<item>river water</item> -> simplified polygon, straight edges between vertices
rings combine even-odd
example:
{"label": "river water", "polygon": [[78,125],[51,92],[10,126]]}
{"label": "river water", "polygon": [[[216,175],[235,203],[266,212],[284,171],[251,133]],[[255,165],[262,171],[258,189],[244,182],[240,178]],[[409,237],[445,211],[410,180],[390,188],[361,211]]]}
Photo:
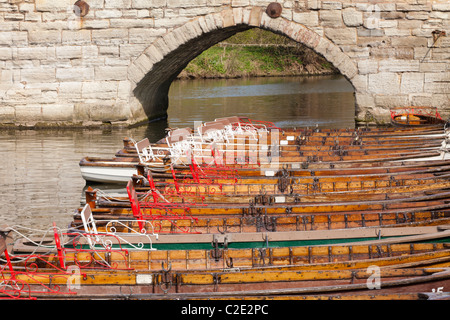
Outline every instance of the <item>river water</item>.
{"label": "river water", "polygon": [[[131,137],[138,141],[147,136],[152,143],[164,137],[164,129],[168,127],[194,127],[194,121],[212,121],[216,118],[235,115],[273,122],[280,127],[311,127],[317,125],[324,128],[354,128],[355,101],[351,84],[341,76],[316,76],[311,77],[267,78],[220,80],[199,80],[177,81],[172,84],[169,97],[168,119],[135,128],[105,129],[0,130],[0,149],[2,153],[0,171],[0,225],[19,226],[37,229],[47,229],[54,221],[61,228],[65,228],[72,219],[73,212],[79,207],[84,194],[85,182],[81,176],[78,163],[83,156],[112,157],[122,146],[122,138]],[[98,185],[93,187],[108,191],[112,186]]]}

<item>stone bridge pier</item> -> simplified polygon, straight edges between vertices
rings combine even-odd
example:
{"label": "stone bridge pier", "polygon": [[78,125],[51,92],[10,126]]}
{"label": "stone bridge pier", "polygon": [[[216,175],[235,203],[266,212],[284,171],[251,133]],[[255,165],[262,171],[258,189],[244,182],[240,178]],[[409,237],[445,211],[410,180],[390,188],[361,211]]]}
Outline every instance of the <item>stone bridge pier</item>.
{"label": "stone bridge pier", "polygon": [[383,123],[389,121],[389,108],[400,106],[436,106],[444,117],[450,117],[450,4],[448,0],[401,0],[397,1],[357,0],[337,0],[333,1],[303,0],[269,1],[257,0],[0,0],[0,124],[21,126],[78,125],[86,126],[107,123],[130,125],[167,116],[169,88],[172,82],[190,61],[206,49],[236,33],[252,28],[262,28],[290,38],[313,49],[336,67],[353,85],[355,93],[355,118],[359,121]]}

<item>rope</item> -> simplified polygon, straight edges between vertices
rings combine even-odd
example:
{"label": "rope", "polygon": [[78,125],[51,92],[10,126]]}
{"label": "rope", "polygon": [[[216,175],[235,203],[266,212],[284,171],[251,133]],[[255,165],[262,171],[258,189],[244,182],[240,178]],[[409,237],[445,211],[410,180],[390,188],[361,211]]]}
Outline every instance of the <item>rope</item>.
{"label": "rope", "polygon": [[[49,232],[53,233],[53,227],[50,228],[44,231],[42,230],[34,229],[16,225],[12,227],[7,227],[7,229],[17,234],[21,237],[27,240],[36,246],[34,250],[26,256],[20,257],[13,255],[14,259],[11,263],[19,263],[25,261],[36,254],[37,250],[40,248],[48,248],[49,250],[44,253],[40,253],[37,255],[44,256],[53,253],[56,248],[56,245],[42,245],[45,239]],[[40,241],[34,241],[28,236],[24,234],[18,230],[20,228],[34,232],[39,232],[44,233]],[[97,257],[97,259],[106,265],[110,267],[110,264],[95,250],[93,250],[93,254]],[[65,232],[69,233],[70,229],[62,229],[57,226],[57,232],[60,234]],[[72,239],[67,239],[67,242],[62,243],[61,246],[64,247],[72,241]],[[1,263],[8,263],[5,259],[0,258]],[[80,231],[79,236],[85,237]],[[14,241],[15,244],[20,238]],[[62,238],[60,235],[60,239]]]}
{"label": "rope", "polygon": [[[20,237],[30,242],[37,247],[26,257],[20,258],[15,257],[15,262],[21,262],[27,260],[30,256],[34,255],[39,248],[48,248],[49,250],[44,255],[52,252],[56,247],[55,245],[50,246],[48,245],[42,245],[49,232],[53,232],[53,227],[46,230],[45,231],[21,226],[20,225],[16,225],[12,227],[8,226],[7,229],[15,233]],[[35,232],[44,233],[39,242],[33,240],[29,237],[32,233],[28,236],[19,231],[20,228],[27,230],[31,232]],[[6,260],[0,258],[3,263],[6,263]],[[20,238],[14,241],[15,244]],[[62,230],[58,228],[59,232]],[[65,245],[70,242],[62,244]]]}
{"label": "rope", "polygon": [[110,202],[114,201],[123,202],[129,201],[128,200],[117,198],[113,196],[112,196],[104,191],[100,189],[94,189],[95,192],[103,198],[108,201]]}

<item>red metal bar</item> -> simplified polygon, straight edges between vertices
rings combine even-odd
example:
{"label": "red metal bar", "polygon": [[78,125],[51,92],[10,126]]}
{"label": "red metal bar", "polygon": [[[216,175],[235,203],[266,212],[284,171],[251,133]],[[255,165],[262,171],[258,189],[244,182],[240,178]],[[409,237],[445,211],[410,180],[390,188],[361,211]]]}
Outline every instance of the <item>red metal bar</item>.
{"label": "red metal bar", "polygon": [[145,226],[143,224],[142,219],[143,221],[142,214],[137,197],[137,195],[133,185],[133,180],[132,182],[131,178],[127,185],[127,191],[129,198],[132,210],[133,216],[135,216],[138,220],[139,229],[142,231],[145,230]]}
{"label": "red metal bar", "polygon": [[15,273],[13,268],[12,265],[9,254],[7,249],[6,248],[4,252],[6,259],[8,268],[11,274],[11,279],[15,279]]}
{"label": "red metal bar", "polygon": [[177,180],[173,166],[172,164],[171,166],[171,170],[174,181],[174,183],[177,193],[179,194],[180,192]]}
{"label": "red metal bar", "polygon": [[[180,216],[172,211],[172,209],[180,208],[184,210],[185,214],[189,212],[189,208],[184,204],[175,203],[151,202],[147,202],[141,203],[138,198],[132,179],[131,179],[127,185],[127,191],[129,198],[133,214],[134,217],[138,219],[139,229],[140,227],[141,232],[145,232],[145,226],[143,220],[154,220],[161,219],[169,221],[175,227],[182,230],[174,221],[180,219],[193,219],[198,222],[198,218],[193,217],[185,215]],[[143,215],[141,206],[146,208],[150,208],[150,213],[152,209],[160,209],[164,210],[169,214],[163,215]]]}
{"label": "red metal bar", "polygon": [[56,223],[54,221],[53,223],[53,227],[55,242],[57,250],[59,262],[62,269],[66,269],[64,259],[63,249],[62,248],[59,235],[57,231]]}

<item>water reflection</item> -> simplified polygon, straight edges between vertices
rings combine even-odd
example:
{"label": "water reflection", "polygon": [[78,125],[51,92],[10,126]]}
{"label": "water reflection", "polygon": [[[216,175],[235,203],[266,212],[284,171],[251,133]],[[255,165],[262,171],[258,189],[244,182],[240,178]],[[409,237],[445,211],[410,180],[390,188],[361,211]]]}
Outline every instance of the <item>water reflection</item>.
{"label": "water reflection", "polygon": [[[156,141],[164,136],[164,128],[193,126],[194,121],[209,121],[219,117],[237,115],[275,122],[277,126],[287,127],[298,126],[347,127],[354,127],[354,105],[353,90],[350,84],[342,77],[307,77],[303,78],[273,78],[221,80],[178,81],[171,86],[170,97],[169,119],[130,129],[98,130],[8,130],[0,131],[0,150],[2,150],[2,164],[0,168],[0,224],[12,225],[16,224],[37,228],[47,228],[54,221],[61,227],[66,227],[71,220],[74,210],[79,206],[85,184],[81,176],[78,164],[81,158],[88,155],[93,156],[111,157],[122,145],[123,137],[131,137],[137,140],[147,137],[152,141]],[[108,189],[105,185],[100,188]]]}
{"label": "water reflection", "polygon": [[143,136],[147,134],[147,127],[143,127],[130,130],[66,130],[62,131],[48,130],[13,130],[5,132],[0,132],[0,147],[4,156],[2,165],[0,169],[0,186],[1,190],[0,213],[1,224],[18,224],[32,226],[46,226],[54,221],[59,225],[66,225],[70,221],[73,210],[79,206],[81,193],[85,183],[81,176],[78,164],[81,158],[86,155],[93,155],[111,157],[120,147],[125,136]]}
{"label": "water reflection", "polygon": [[170,96],[169,120],[172,125],[180,125],[188,120],[192,122],[199,119],[210,119],[232,115],[247,116],[262,120],[275,122],[279,127],[302,127],[319,125],[321,127],[354,127],[354,99],[352,86],[343,76],[318,76],[316,77],[303,77],[273,78],[208,80],[182,81],[175,82],[171,87]]}

